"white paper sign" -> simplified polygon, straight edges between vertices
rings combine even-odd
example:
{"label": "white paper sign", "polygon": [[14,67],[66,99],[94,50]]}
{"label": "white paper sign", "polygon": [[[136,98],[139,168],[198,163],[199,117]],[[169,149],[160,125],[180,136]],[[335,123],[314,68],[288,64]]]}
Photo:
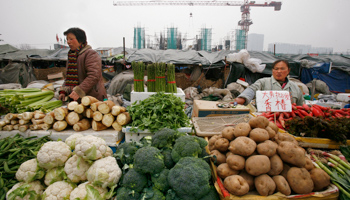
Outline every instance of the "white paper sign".
{"label": "white paper sign", "polygon": [[256,96],[257,108],[258,112],[290,112],[292,111],[291,100],[289,91],[258,91],[256,92]]}

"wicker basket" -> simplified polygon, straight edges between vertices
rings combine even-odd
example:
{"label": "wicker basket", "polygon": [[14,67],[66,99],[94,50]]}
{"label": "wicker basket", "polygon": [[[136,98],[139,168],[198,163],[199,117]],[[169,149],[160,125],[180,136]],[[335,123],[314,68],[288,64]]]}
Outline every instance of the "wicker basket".
{"label": "wicker basket", "polygon": [[50,74],[54,74],[57,73],[62,72],[64,77],[66,76],[66,67],[51,67],[53,68],[40,69],[34,68],[34,74],[37,80],[44,80],[48,81],[48,77],[46,77]]}

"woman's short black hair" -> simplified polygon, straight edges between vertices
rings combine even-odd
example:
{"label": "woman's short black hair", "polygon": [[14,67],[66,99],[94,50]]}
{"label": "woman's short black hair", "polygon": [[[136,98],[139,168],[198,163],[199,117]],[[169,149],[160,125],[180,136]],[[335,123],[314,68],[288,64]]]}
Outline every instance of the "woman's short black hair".
{"label": "woman's short black hair", "polygon": [[281,59],[279,59],[273,62],[275,63],[272,64],[272,68],[274,68],[276,64],[280,62],[284,62],[287,66],[289,69],[290,67],[289,62],[287,60]]}
{"label": "woman's short black hair", "polygon": [[75,35],[77,40],[78,40],[79,43],[86,43],[87,41],[85,31],[79,28],[75,27],[71,28],[70,28],[66,31],[64,33],[65,37],[68,33],[71,33]]}

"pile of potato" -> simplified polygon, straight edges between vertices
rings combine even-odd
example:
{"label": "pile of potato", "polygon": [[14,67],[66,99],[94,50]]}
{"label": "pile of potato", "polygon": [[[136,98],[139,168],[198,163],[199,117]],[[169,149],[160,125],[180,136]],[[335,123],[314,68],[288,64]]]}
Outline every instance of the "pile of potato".
{"label": "pile of potato", "polygon": [[213,136],[209,139],[209,150],[211,151],[212,159],[217,166],[217,175],[224,180],[224,186],[231,194],[239,196],[245,195],[250,191],[256,190],[262,196],[272,195],[276,192],[280,192],[285,195],[289,195],[293,192],[297,194],[307,194],[313,191],[320,191],[326,188],[330,183],[330,178],[328,174],[321,169],[315,168],[311,160],[306,155],[305,151],[292,136],[287,133],[278,132],[278,127],[263,116],[253,117],[248,123],[240,123],[233,127],[226,127],[222,132],[222,134]]}

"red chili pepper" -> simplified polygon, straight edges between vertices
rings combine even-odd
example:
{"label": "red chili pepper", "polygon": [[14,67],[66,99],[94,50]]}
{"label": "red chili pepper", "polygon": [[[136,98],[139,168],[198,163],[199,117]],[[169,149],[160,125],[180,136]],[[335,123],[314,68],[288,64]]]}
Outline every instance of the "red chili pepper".
{"label": "red chili pepper", "polygon": [[290,112],[285,112],[283,113],[286,118],[290,118]]}
{"label": "red chili pepper", "polygon": [[230,194],[223,185],[223,182],[222,184],[221,180],[219,176],[217,176],[217,182],[220,189],[224,197],[226,197],[230,196]]}
{"label": "red chili pepper", "polygon": [[295,107],[299,110],[304,110],[303,106],[297,106]]}
{"label": "red chili pepper", "polygon": [[317,117],[322,116],[321,111],[316,108],[317,107],[313,107],[312,106],[311,111],[315,117]]}
{"label": "red chili pepper", "polygon": [[296,117],[295,111],[292,110],[291,115],[291,117]]}
{"label": "red chili pepper", "polygon": [[310,109],[310,108],[307,104],[303,104],[302,107],[307,111],[311,110]]}
{"label": "red chili pepper", "polygon": [[285,113],[281,113],[279,116],[278,120],[282,126],[284,129],[285,127],[284,114]]}
{"label": "red chili pepper", "polygon": [[305,116],[304,115],[300,113],[300,110],[296,110],[295,112],[294,110],[295,114],[296,114],[303,119]]}
{"label": "red chili pepper", "polygon": [[329,108],[328,107],[324,107],[316,104],[311,105],[314,107],[316,107],[322,110],[323,111],[329,110]]}
{"label": "red chili pepper", "polygon": [[300,113],[305,116],[308,116],[308,113],[304,110],[299,110],[299,114]]}

